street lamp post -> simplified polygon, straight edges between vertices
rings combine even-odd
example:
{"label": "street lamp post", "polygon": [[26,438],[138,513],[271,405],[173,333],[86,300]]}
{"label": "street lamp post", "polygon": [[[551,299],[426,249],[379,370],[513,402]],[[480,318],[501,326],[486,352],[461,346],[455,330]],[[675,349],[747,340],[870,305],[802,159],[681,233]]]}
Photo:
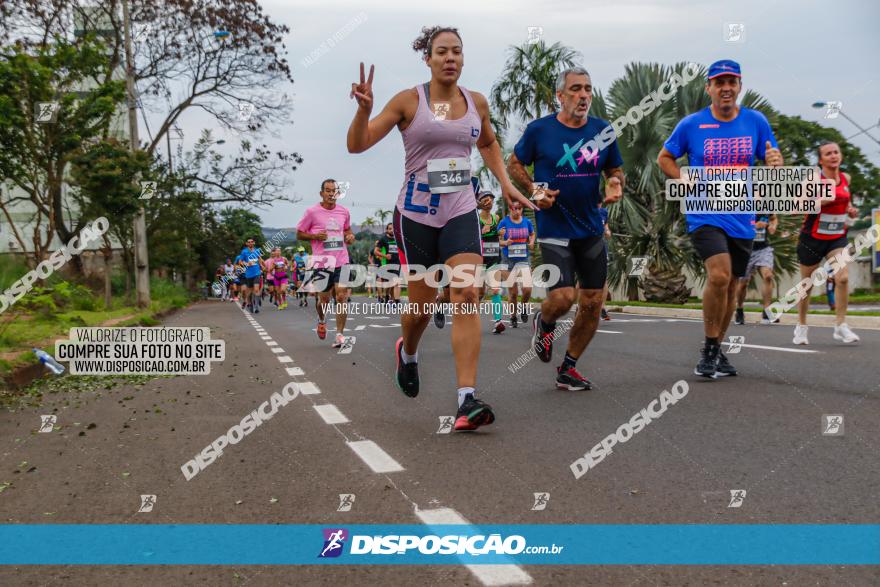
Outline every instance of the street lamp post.
{"label": "street lamp post", "polygon": [[[867,129],[864,128],[856,122],[844,112],[841,107],[838,111],[839,115],[840,114],[851,123],[855,126],[861,131],[859,134],[864,134],[874,141],[880,144],[880,140],[879,140],[870,134]],[[821,109],[829,106],[831,102],[823,101],[817,101],[812,104],[813,108]]]}

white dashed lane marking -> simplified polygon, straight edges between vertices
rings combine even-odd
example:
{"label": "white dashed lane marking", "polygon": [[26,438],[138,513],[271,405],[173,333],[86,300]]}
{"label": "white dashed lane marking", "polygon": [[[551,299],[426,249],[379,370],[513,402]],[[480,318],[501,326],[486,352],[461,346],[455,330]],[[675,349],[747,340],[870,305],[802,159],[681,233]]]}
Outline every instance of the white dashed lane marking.
{"label": "white dashed lane marking", "polygon": [[[516,564],[468,564],[464,565],[477,579],[482,584],[488,586],[515,585],[527,585],[532,583],[532,577]],[[469,534],[478,534],[478,529],[471,524],[455,510],[448,508],[440,508],[429,510],[420,510],[415,513],[422,522],[428,526],[462,525],[470,526]]]}
{"label": "white dashed lane marking", "polygon": [[362,440],[360,441],[350,441],[346,443],[370,468],[373,472],[380,473],[386,473],[403,471],[405,469],[374,442],[369,440]]}
{"label": "white dashed lane marking", "polygon": [[[305,381],[307,382],[297,382],[296,384],[301,394],[308,395],[321,394],[320,390],[317,385],[312,382]],[[300,369],[300,373],[302,376],[302,372]],[[287,370],[290,371],[290,369]]]}
{"label": "white dashed lane marking", "polygon": [[321,405],[315,405],[313,406],[316,411],[326,423],[331,425],[348,423],[349,419],[345,415],[341,413],[335,405],[331,404],[325,404]]}
{"label": "white dashed lane marking", "polygon": [[[740,346],[750,348],[754,348],[768,350],[772,350],[795,353],[819,353],[820,351],[804,349],[781,347],[748,344],[742,343],[743,344],[736,343]],[[725,341],[720,344],[731,346],[732,343]]]}

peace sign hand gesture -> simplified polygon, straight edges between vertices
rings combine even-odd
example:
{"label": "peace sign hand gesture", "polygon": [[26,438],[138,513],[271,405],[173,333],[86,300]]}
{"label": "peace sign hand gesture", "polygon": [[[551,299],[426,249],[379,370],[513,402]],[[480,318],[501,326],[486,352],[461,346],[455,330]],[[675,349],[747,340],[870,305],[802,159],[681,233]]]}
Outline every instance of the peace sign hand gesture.
{"label": "peace sign hand gesture", "polygon": [[365,78],[364,62],[360,62],[360,83],[352,83],[351,86],[350,98],[356,98],[359,108],[365,109],[368,113],[372,111],[373,101],[372,85],[374,73],[374,65],[370,66],[369,78]]}

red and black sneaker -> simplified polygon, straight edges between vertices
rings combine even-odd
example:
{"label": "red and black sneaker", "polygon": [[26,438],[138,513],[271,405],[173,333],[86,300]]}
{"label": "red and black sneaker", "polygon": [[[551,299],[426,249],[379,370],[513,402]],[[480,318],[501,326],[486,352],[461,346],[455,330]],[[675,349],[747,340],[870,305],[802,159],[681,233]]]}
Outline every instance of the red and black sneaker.
{"label": "red and black sneaker", "polygon": [[396,361],[396,372],[395,383],[402,392],[409,397],[416,397],[419,392],[419,377],[417,363],[404,363],[402,358],[403,346],[403,336],[397,340],[395,347]]}
{"label": "red and black sneaker", "polygon": [[563,389],[571,391],[592,390],[592,383],[578,372],[573,366],[564,371],[561,365],[557,370],[556,385],[558,389]]}
{"label": "red and black sneaker", "polygon": [[540,311],[535,314],[533,321],[533,329],[532,346],[538,357],[541,361],[546,363],[551,361],[552,357],[552,345],[553,339],[552,332],[544,332],[541,323],[541,313]]}
{"label": "red and black sneaker", "polygon": [[471,394],[467,394],[463,403],[459,408],[454,426],[455,431],[470,431],[475,430],[481,426],[492,424],[495,419],[494,414],[490,405],[476,398]]}

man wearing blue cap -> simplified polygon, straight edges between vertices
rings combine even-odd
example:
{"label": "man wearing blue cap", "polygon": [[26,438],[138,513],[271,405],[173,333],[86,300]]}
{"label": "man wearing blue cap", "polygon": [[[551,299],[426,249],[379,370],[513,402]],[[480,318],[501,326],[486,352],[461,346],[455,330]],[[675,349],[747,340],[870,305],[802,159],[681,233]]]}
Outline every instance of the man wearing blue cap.
{"label": "man wearing blue cap", "polygon": [[[675,159],[687,154],[690,167],[736,167],[753,166],[758,159],[770,166],[781,166],[783,159],[768,121],[761,112],[736,105],[742,88],[740,65],[732,60],[719,60],[709,67],[705,89],[711,100],[710,106],[686,117],[679,122],[658,156],[658,164],[666,176],[678,180],[681,174]],[[687,224],[692,243],[704,262],[707,278],[703,299],[705,342],[695,374],[710,378],[738,374],[720,348],[735,308],[737,280],[745,274],[755,234],[753,224],[754,214],[714,213],[687,215]]]}

